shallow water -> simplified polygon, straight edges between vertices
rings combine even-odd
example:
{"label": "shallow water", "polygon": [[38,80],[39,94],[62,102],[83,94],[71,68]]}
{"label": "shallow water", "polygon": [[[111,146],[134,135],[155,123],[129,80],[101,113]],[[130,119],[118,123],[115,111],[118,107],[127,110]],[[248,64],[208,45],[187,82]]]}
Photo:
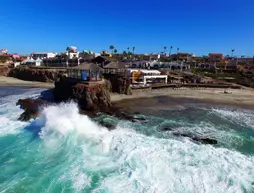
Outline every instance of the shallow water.
{"label": "shallow water", "polygon": [[[137,115],[147,119],[148,123],[135,123],[119,120],[113,117],[102,115],[94,120],[78,114],[78,110],[75,103],[62,104],[46,107],[40,117],[27,123],[17,121],[18,116],[23,112],[15,104],[18,99],[30,96],[35,97],[39,96],[41,89],[6,88],[0,87],[0,192],[86,192],[199,192],[254,192],[254,112],[250,110],[192,105],[184,106],[174,109],[165,107],[161,110],[154,110],[148,115]],[[172,133],[190,134],[194,136],[214,138],[218,141],[218,145],[203,145],[185,137],[177,137]],[[117,129],[110,131],[100,126],[96,122],[101,120],[117,123]],[[162,131],[166,126],[171,131]]]}

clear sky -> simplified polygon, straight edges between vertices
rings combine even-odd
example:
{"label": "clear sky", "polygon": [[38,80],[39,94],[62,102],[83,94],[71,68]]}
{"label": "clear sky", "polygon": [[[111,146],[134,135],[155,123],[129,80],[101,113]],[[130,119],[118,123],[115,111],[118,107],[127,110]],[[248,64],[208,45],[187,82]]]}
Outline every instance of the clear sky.
{"label": "clear sky", "polygon": [[121,52],[127,48],[135,46],[137,53],[141,53],[162,52],[164,46],[170,47],[172,44],[174,53],[179,46],[181,52],[186,52],[193,53],[197,55],[205,55],[211,52],[221,52],[225,54],[230,54],[232,48],[236,49],[235,54],[238,55],[254,56],[254,0],[182,0],[149,0],[145,1],[135,0],[89,0],[72,0],[68,1],[64,0],[1,0],[0,5],[0,48],[5,48],[13,53],[15,52],[25,54],[38,51],[53,51],[58,52],[65,51],[65,48],[70,45],[77,46],[79,50],[84,50],[91,49],[96,52],[106,49],[112,44]]}

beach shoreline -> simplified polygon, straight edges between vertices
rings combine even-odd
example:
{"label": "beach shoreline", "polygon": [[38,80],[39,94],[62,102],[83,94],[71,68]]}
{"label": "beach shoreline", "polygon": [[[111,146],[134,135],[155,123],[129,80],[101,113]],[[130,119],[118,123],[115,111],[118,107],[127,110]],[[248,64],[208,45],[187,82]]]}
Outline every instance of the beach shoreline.
{"label": "beach shoreline", "polygon": [[[246,88],[240,89],[231,89],[232,94],[225,94],[223,89],[217,88],[195,89],[189,88],[179,89],[167,88],[152,90],[133,90],[131,95],[124,95],[113,93],[111,93],[111,100],[114,105],[119,106],[124,106],[128,105],[133,107],[148,106],[153,106],[154,101],[151,100],[162,97],[167,98],[172,101],[173,104],[181,104],[184,100],[187,104],[187,101],[193,101],[196,103],[206,103],[222,105],[231,105],[235,106],[252,108],[254,105],[254,90],[250,88]],[[0,76],[0,86],[26,87],[51,89],[54,88],[54,83],[48,83],[32,81],[25,81],[10,77]]]}
{"label": "beach shoreline", "polygon": [[10,77],[0,76],[0,86],[8,86],[19,87],[23,87],[40,88],[47,88],[49,89],[54,88],[54,83],[39,82],[33,81],[25,81]]}
{"label": "beach shoreline", "polygon": [[167,88],[166,89],[154,90],[138,91],[134,91],[132,95],[127,96],[127,95],[112,94],[111,99],[112,103],[117,107],[128,111],[144,113],[151,110],[155,109],[162,109],[170,107],[181,107],[189,105],[189,104],[194,105],[225,106],[230,107],[249,109],[254,110],[254,94],[253,90],[248,88],[242,89],[234,89],[230,90],[233,94],[224,94],[224,89],[210,89],[196,90],[188,88],[182,90],[178,90]]}

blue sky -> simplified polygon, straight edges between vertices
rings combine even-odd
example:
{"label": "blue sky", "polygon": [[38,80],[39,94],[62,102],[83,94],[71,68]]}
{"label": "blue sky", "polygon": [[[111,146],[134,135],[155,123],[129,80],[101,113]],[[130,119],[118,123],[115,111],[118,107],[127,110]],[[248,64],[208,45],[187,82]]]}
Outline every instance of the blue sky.
{"label": "blue sky", "polygon": [[211,52],[221,52],[228,55],[233,47],[236,55],[243,55],[254,56],[254,1],[250,0],[233,1],[225,0],[151,0],[147,1],[131,0],[126,1],[116,0],[105,1],[97,0],[84,0],[80,1],[74,0],[70,1],[46,0],[36,1],[38,0],[7,0],[0,3],[0,48],[5,48],[12,52],[16,52],[26,54],[37,51],[53,51],[58,52],[65,51],[66,47],[72,45],[77,46],[79,50],[84,50],[91,49],[96,52],[106,49],[112,44],[121,52],[127,48],[135,46],[137,53],[141,53],[162,52],[164,46],[170,47],[174,46],[173,53],[178,46],[182,52],[193,53],[197,55],[205,55]]}

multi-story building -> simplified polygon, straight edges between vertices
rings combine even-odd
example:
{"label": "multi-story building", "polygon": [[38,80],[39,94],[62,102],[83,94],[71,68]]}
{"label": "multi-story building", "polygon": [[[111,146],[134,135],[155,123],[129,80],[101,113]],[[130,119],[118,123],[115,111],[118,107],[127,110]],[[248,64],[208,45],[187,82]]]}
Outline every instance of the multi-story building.
{"label": "multi-story building", "polygon": [[50,52],[35,52],[31,54],[31,56],[33,59],[37,59],[37,58],[41,59],[54,58],[56,55],[56,53]]}
{"label": "multi-story building", "polygon": [[214,62],[212,63],[217,62],[221,62],[224,58],[223,54],[221,53],[209,53],[208,59],[209,57],[209,62]]}

